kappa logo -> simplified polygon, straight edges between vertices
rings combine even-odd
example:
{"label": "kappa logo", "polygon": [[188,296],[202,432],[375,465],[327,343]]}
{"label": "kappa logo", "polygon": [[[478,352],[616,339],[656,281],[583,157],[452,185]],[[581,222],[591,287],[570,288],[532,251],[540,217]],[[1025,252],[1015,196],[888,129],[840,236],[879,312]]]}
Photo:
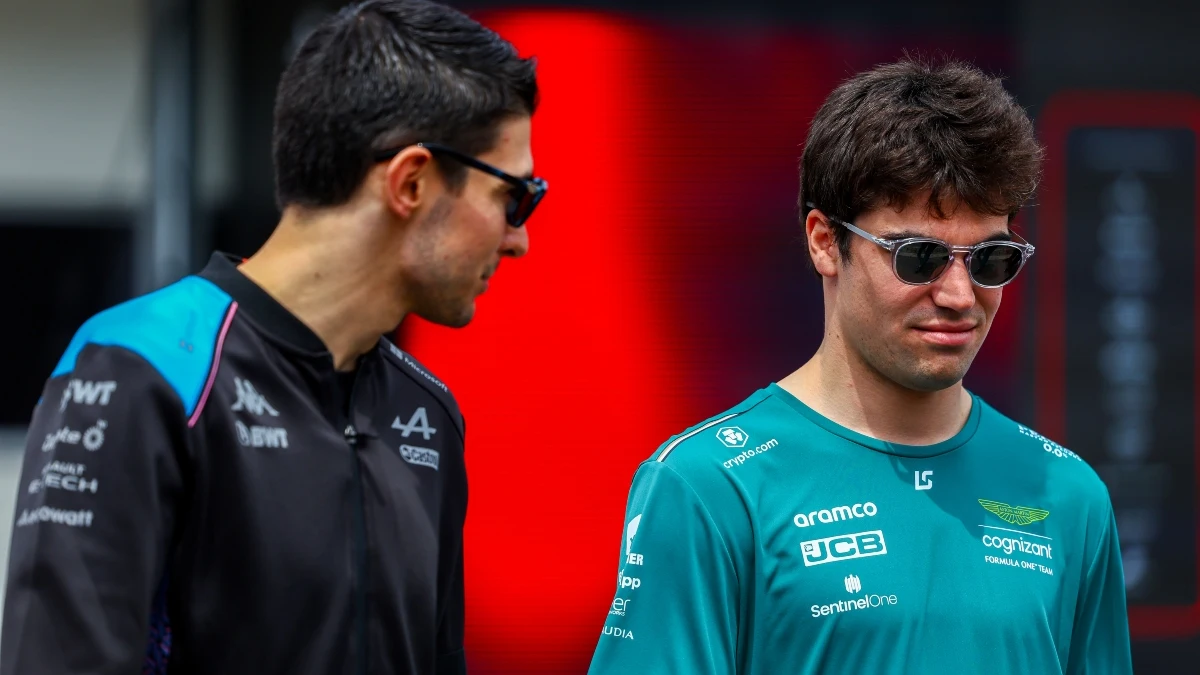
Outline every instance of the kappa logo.
{"label": "kappa logo", "polygon": [[401,423],[401,418],[397,416],[390,427],[401,431],[404,438],[408,438],[412,433],[420,433],[427,442],[437,433],[437,429],[430,427],[425,407],[418,407],[409,420],[407,424]]}
{"label": "kappa logo", "polygon": [[261,394],[257,392],[253,385],[247,380],[235,377],[235,384],[237,395],[237,400],[230,409],[235,412],[246,411],[256,415],[267,414],[275,418],[280,415]]}
{"label": "kappa logo", "polygon": [[1023,526],[1046,519],[1050,511],[1030,507],[1020,506],[1013,507],[1008,504],[989,500],[977,499],[981,506],[1008,523]]}
{"label": "kappa logo", "polygon": [[87,381],[76,379],[71,379],[63,391],[60,403],[60,411],[64,411],[69,403],[73,402],[77,404],[106,406],[109,404],[112,393],[117,389],[117,383],[113,381]]}

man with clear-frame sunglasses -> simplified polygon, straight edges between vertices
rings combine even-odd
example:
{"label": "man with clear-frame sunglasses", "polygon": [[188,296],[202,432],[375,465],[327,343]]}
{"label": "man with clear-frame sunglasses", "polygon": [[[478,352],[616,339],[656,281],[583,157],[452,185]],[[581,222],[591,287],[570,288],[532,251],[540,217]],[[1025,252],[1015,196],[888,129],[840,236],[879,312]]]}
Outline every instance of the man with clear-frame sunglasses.
{"label": "man with clear-frame sunglasses", "polygon": [[1111,503],[1105,485],[1078,455],[994,410],[961,384],[999,308],[1003,291],[1035,252],[1010,229],[1014,216],[1036,189],[1043,155],[1028,117],[997,80],[961,62],[925,63],[908,58],[855,76],[833,91],[813,120],[802,160],[800,202],[808,255],[824,291],[824,339],[816,354],[802,367],[730,409],[670,439],[639,467],[630,491],[614,596],[591,667],[592,675],[634,672],[710,675],[789,673],[800,675],[946,673],[1132,673],[1121,560]]}

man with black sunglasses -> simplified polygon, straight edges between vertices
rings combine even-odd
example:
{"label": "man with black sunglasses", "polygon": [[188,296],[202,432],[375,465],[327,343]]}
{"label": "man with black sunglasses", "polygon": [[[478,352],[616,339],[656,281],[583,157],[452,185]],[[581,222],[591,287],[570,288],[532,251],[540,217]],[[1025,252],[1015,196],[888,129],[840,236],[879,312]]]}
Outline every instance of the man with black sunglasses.
{"label": "man with black sunglasses", "polygon": [[672,438],[639,467],[630,490],[616,590],[589,673],[596,675],[627,673],[870,675],[926,673],[1045,673],[1127,675],[1132,672],[1121,560],[1112,506],[1104,484],[1078,455],[994,410],[961,383],[999,308],[1003,291],[1035,252],[1010,226],[1019,209],[1035,192],[1043,156],[1030,120],[999,82],[967,64],[906,59],[850,78],[833,92],[813,120],[802,160],[800,201],[808,254],[823,287],[824,341],[808,363],[734,407]]}
{"label": "man with black sunglasses", "polygon": [[424,0],[367,0],[326,19],[301,45],[278,86],[273,143],[280,221],[266,244],[247,260],[217,253],[201,273],[97,315],[80,329],[48,381],[30,427],[10,557],[0,673],[220,673],[462,674],[465,670],[462,535],[467,501],[463,418],[447,386],[387,338],[408,314],[453,327],[466,325],[502,259],[524,256],[529,246],[526,222],[546,192],[546,181],[534,177],[529,125],[538,99],[535,65],[496,34],[449,7]]}

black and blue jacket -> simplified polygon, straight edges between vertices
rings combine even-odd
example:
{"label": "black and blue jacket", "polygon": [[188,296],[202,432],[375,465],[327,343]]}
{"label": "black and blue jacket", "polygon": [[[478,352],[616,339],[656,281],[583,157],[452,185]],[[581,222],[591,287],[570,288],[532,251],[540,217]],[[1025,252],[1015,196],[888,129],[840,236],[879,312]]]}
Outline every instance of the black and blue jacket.
{"label": "black and blue jacket", "polygon": [[386,338],[360,360],[352,383],[342,382],[323,343],[310,329],[236,269],[234,261],[216,254],[202,273],[94,316],[80,329],[46,384],[30,426],[16,508],[0,649],[0,675],[94,674],[455,673],[464,673],[462,531],[467,501],[461,413],[446,386]]}

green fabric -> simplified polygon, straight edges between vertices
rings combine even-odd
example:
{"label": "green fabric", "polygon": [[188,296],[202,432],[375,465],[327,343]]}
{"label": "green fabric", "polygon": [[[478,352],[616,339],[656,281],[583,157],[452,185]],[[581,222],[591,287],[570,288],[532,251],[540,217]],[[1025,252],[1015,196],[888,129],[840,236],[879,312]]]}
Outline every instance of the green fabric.
{"label": "green fabric", "polygon": [[629,495],[615,595],[589,671],[594,675],[655,673],[775,675],[1009,673],[1127,674],[1132,672],[1122,570],[1115,523],[1107,490],[1092,469],[1075,454],[1008,419],[976,397],[966,426],[950,440],[924,447],[888,444],[839,427],[773,383],[736,407],[670,440],[638,468]]}

